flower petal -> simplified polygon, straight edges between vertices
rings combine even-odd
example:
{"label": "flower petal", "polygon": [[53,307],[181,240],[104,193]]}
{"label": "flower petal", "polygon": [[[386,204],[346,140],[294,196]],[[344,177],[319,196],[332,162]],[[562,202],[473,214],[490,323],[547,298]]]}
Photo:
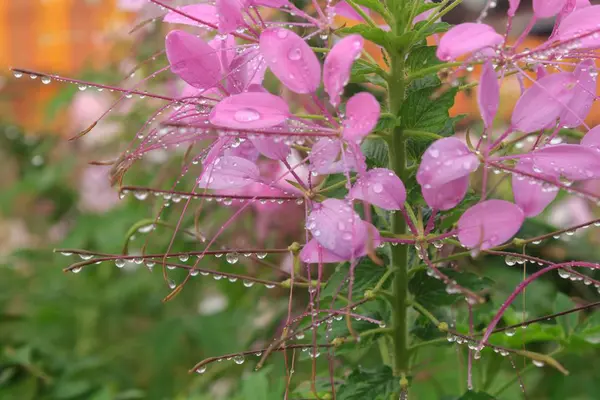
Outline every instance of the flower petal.
{"label": "flower petal", "polygon": [[489,59],[484,65],[478,89],[478,104],[483,121],[486,128],[492,128],[494,118],[498,110],[499,104],[499,96],[500,98],[498,79],[491,61]]}
{"label": "flower petal", "polygon": [[252,162],[244,158],[233,156],[224,156],[216,159],[213,164],[206,164],[198,183],[198,188],[219,189],[241,188],[259,180],[260,174],[258,167]]}
{"label": "flower petal", "polygon": [[465,176],[449,182],[448,182],[439,186],[426,188],[424,185],[422,188],[422,193],[425,201],[431,208],[443,211],[451,209],[460,203],[464,198],[469,186],[469,176]]}
{"label": "flower petal", "polygon": [[218,16],[219,24],[218,22],[219,33],[224,34],[232,33],[237,29],[245,25],[245,23],[242,12],[246,7],[246,2],[242,0],[216,0],[215,4]]}
{"label": "flower petal", "polygon": [[534,83],[534,85],[527,89],[519,99],[514,109],[511,120],[512,128],[521,132],[528,133],[543,129],[550,125],[554,124],[576,93],[574,89],[576,86],[576,78],[572,73],[566,72],[561,72],[545,76]]}
{"label": "flower petal", "polygon": [[369,171],[363,176],[360,177],[349,192],[348,196],[352,199],[359,199],[386,210],[399,210],[403,208],[406,200],[406,190],[404,184],[400,179],[393,171],[383,168],[377,168]]}
{"label": "flower petal", "polygon": [[534,15],[538,18],[549,18],[554,16],[562,10],[565,5],[567,0],[533,0],[533,7]]}
{"label": "flower petal", "polygon": [[509,9],[507,13],[509,16],[514,17],[518,8],[519,8],[520,2],[520,0],[509,0]]}
{"label": "flower petal", "polygon": [[281,98],[272,94],[263,92],[246,92],[225,98],[214,107],[210,115],[210,121],[213,125],[235,129],[256,129],[272,127],[280,124],[286,120],[289,114],[289,109],[287,103]]}
{"label": "flower petal", "polygon": [[166,36],[166,53],[173,72],[186,82],[192,86],[201,89],[207,89],[216,85],[219,81],[221,77],[221,72],[219,58],[216,51],[205,42],[197,37],[184,31],[177,30],[173,30]]}
{"label": "flower petal", "polygon": [[366,136],[376,127],[380,114],[380,104],[374,96],[368,92],[361,92],[351,97],[346,104],[346,116],[343,122],[343,138],[350,142],[359,142]]}
{"label": "flower petal", "polygon": [[542,173],[553,176],[563,176],[568,179],[573,181],[600,178],[600,153],[595,149],[583,145],[573,144],[560,144],[553,146],[548,146],[535,151],[531,155],[535,170]]}
{"label": "flower petal", "polygon": [[359,58],[364,44],[364,39],[359,35],[356,34],[347,36],[334,45],[325,60],[323,68],[323,82],[325,90],[329,96],[331,104],[335,107],[339,105],[342,92],[349,80],[352,65],[357,58]]}
{"label": "flower petal", "polygon": [[450,137],[437,140],[432,144],[424,154],[416,176],[418,183],[422,185],[424,189],[432,189],[468,175],[477,169],[480,163],[476,155],[470,152],[467,146],[457,138]]}
{"label": "flower petal", "polygon": [[[178,10],[194,18],[214,25],[218,25],[218,18],[215,6],[208,4],[193,4],[176,8]],[[163,20],[164,22],[206,27],[206,26],[197,21],[174,11],[169,11],[165,16]]]}
{"label": "flower petal", "polygon": [[575,88],[573,89],[575,93],[571,100],[567,105],[569,107],[564,109],[560,116],[560,124],[564,127],[574,128],[582,124],[589,113],[596,96],[596,81],[597,76],[590,72],[595,68],[595,64],[594,60],[588,59],[579,63],[573,73],[577,82]]}
{"label": "flower petal", "polygon": [[589,131],[581,140],[580,144],[584,146],[600,149],[600,125],[599,125]]}
{"label": "flower petal", "polygon": [[302,249],[300,253],[300,258],[302,262],[310,264],[325,263],[336,263],[346,261],[344,257],[338,255],[320,245],[318,241],[313,238],[307,242]]}
{"label": "flower petal", "polygon": [[577,38],[577,46],[578,50],[583,49],[594,49],[600,47],[600,36],[591,32],[598,32],[598,21],[600,21],[600,4],[588,7],[578,8],[563,19],[558,28],[555,39],[561,42],[567,41],[571,39]]}
{"label": "flower petal", "polygon": [[256,148],[259,152],[268,158],[275,160],[282,160],[286,159],[290,152],[290,147],[281,141],[276,141],[274,138],[267,137],[263,138],[249,138],[249,140]]}
{"label": "flower petal", "polygon": [[307,43],[299,36],[295,33],[283,28],[271,28],[266,30],[261,34],[259,44],[261,53],[262,53],[267,64],[276,77],[289,89],[294,92],[299,94],[315,92],[320,83],[321,77],[321,66],[316,56]]}
{"label": "flower petal", "polygon": [[[514,173],[512,176],[512,187],[515,203],[523,210],[525,217],[533,217],[539,215],[556,197],[558,193],[558,189],[535,179]],[[522,160],[516,165],[516,170],[528,173],[535,173],[532,162],[528,160]],[[542,176],[549,181],[553,181],[556,179],[550,175],[537,174]]]}
{"label": "flower petal", "polygon": [[307,219],[306,226],[316,240],[325,248],[342,257],[347,259],[353,256],[356,250],[364,246],[364,243],[368,236],[367,229],[357,213],[352,208],[348,202],[337,199],[327,199],[320,204],[316,204]]}
{"label": "flower petal", "polygon": [[462,245],[468,248],[476,248],[484,250],[503,244],[514,236],[519,230],[524,220],[524,213],[518,206],[513,203],[507,201],[494,199],[481,202],[466,210],[460,218],[458,222],[458,238]]}
{"label": "flower petal", "polygon": [[[347,2],[342,0],[337,3],[334,7],[336,15],[356,21],[364,21],[363,17],[353,8]],[[360,6],[363,11],[368,15],[370,14],[370,10],[366,7]]]}
{"label": "flower petal", "polygon": [[439,59],[445,61],[455,59],[461,56],[487,48],[491,48],[503,43],[504,39],[502,35],[498,34],[491,26],[485,24],[475,23],[462,23],[449,30],[442,38],[436,53]]}
{"label": "flower petal", "polygon": [[259,52],[250,50],[234,57],[229,65],[228,88],[235,93],[239,93],[247,90],[252,85],[262,85],[266,70],[266,65],[261,54]]}

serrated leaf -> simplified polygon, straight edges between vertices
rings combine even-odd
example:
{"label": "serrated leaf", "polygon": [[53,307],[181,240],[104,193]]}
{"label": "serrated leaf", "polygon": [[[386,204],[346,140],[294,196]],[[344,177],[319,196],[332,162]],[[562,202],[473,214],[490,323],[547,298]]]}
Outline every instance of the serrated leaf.
{"label": "serrated leaf", "polygon": [[[374,287],[377,282],[385,272],[385,268],[377,265],[373,261],[366,257],[363,257],[355,268],[354,273],[354,277],[353,292],[355,297],[362,296],[366,290]],[[345,263],[338,266],[335,271],[329,279],[325,287],[321,292],[321,297],[331,297],[336,293],[349,276],[349,263]]]}
{"label": "serrated leaf", "polygon": [[392,370],[388,367],[382,367],[376,370],[365,370],[359,369],[355,370],[349,375],[344,383],[339,388],[336,398],[339,400],[388,400],[392,394],[400,392],[399,378],[393,376]]}
{"label": "serrated leaf", "polygon": [[457,399],[458,400],[495,400],[496,398],[489,394],[483,392],[479,392],[467,391],[464,395]]}
{"label": "serrated leaf", "polygon": [[369,169],[374,168],[387,168],[389,161],[388,162],[389,152],[388,145],[383,139],[375,138],[371,138],[364,140],[361,145],[361,149],[363,153],[366,158],[367,165]]}
{"label": "serrated leaf", "polygon": [[337,34],[343,36],[351,34],[360,34],[363,38],[381,46],[385,48],[389,47],[391,33],[387,32],[380,28],[376,28],[360,24],[362,25],[356,25],[351,27],[343,28],[337,31]]}
{"label": "serrated leaf", "polygon": [[355,0],[353,1],[357,4],[365,7],[382,15],[383,16],[387,16],[385,15],[389,13],[388,12],[383,2],[382,2],[378,0]]}
{"label": "serrated leaf", "polygon": [[[415,38],[417,40],[421,40],[426,38],[431,35],[439,33],[445,33],[450,29],[451,25],[445,22],[436,22],[427,27],[424,31],[420,33],[419,37]],[[413,27],[416,32],[420,31],[427,22],[428,21],[420,21]]]}
{"label": "serrated leaf", "polygon": [[[448,294],[446,290],[446,285],[441,281],[432,277],[427,276],[426,271],[418,271],[412,278],[409,283],[409,290],[414,296],[416,301],[427,308],[433,308],[446,305],[450,305],[460,298],[464,298],[464,295],[452,294]],[[446,269],[441,270],[451,279],[454,280],[461,286],[476,292],[490,286],[492,282],[491,280],[474,274],[469,272],[462,272]]]}

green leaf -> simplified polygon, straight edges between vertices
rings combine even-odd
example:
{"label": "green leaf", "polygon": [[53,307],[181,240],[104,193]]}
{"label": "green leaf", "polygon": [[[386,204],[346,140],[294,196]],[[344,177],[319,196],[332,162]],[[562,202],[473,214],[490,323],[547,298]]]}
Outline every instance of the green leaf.
{"label": "green leaf", "polygon": [[[426,271],[418,271],[412,278],[409,283],[409,289],[415,298],[415,300],[427,308],[433,308],[445,305],[450,305],[460,298],[464,298],[464,295],[454,294],[448,294],[446,290],[446,285],[441,281],[432,277],[427,276]],[[454,270],[444,269],[441,271],[451,279],[454,280],[461,286],[474,291],[479,291],[490,286],[491,280],[474,274],[469,272],[459,272]]]}
{"label": "green leaf", "polygon": [[363,153],[366,158],[367,165],[369,169],[374,168],[387,168],[389,162],[388,158],[389,154],[388,144],[385,140],[378,138],[370,138],[363,141],[361,145],[361,149]]}
{"label": "green leaf", "polygon": [[457,399],[458,400],[494,400],[497,399],[489,394],[483,392],[479,392],[467,391],[464,395]]}
{"label": "green leaf", "polygon": [[[355,268],[354,273],[353,296],[356,297],[362,297],[365,290],[373,288],[377,282],[385,272],[385,268],[377,265],[371,260],[365,256],[358,264]],[[345,263],[338,266],[333,274],[329,279],[325,287],[321,292],[321,297],[332,297],[339,289],[342,284],[346,281],[349,276],[349,263]]]}
{"label": "green leaf", "polygon": [[363,24],[350,27],[340,29],[336,33],[342,36],[353,34],[360,34],[364,38],[387,49],[390,46],[392,34],[383,30],[379,28],[374,28]]}
{"label": "green leaf", "polygon": [[354,3],[365,7],[380,14],[385,17],[388,13],[388,11],[384,4],[384,3],[379,0],[354,0]]}
{"label": "green leaf", "polygon": [[[415,38],[417,40],[421,40],[426,38],[431,35],[439,33],[444,33],[448,31],[452,25],[445,22],[437,22],[427,27],[424,31],[420,33],[419,37]],[[413,29],[418,32],[427,22],[425,21],[421,21],[417,23]]]}
{"label": "green leaf", "polygon": [[400,389],[399,379],[393,376],[392,370],[388,367],[384,366],[376,370],[366,370],[358,369],[353,371],[346,379],[339,389],[336,398],[339,400],[388,400],[392,394],[398,393]]}

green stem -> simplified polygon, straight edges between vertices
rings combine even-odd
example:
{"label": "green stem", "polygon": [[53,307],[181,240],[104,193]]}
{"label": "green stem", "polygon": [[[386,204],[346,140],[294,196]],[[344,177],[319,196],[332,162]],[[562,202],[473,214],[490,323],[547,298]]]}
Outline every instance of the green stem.
{"label": "green stem", "polygon": [[[391,249],[391,266],[395,272],[393,284],[394,307],[392,319],[393,323],[394,357],[394,371],[396,376],[404,376],[408,374],[409,366],[408,335],[407,301],[408,293],[408,257],[407,246],[396,246]],[[405,96],[405,56],[402,51],[391,55],[391,73],[388,83],[389,108],[392,115],[399,116]],[[391,136],[390,157],[390,167],[401,179],[405,180],[406,160],[405,140],[403,130],[400,126],[396,126]],[[402,213],[395,213],[392,219],[392,234],[397,235],[403,235],[408,231]]]}
{"label": "green stem", "polygon": [[378,26],[368,14],[366,14],[364,10],[357,4],[352,0],[346,0],[346,3],[352,7],[364,20],[368,25],[374,28],[378,28]]}
{"label": "green stem", "polygon": [[412,307],[429,320],[437,327],[441,326],[440,325],[440,321],[428,310],[419,303],[415,301],[411,302]]}

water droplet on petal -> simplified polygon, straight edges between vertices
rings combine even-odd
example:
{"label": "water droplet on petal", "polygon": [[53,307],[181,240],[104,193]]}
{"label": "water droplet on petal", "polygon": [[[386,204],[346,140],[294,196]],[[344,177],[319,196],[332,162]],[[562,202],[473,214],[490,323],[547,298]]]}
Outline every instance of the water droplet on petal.
{"label": "water droplet on petal", "polygon": [[288,54],[288,58],[293,61],[296,61],[301,59],[302,57],[302,52],[300,48],[294,48],[290,50]]}
{"label": "water droplet on petal", "polygon": [[250,122],[255,121],[260,119],[260,115],[256,110],[249,108],[245,108],[235,112],[234,117],[235,120],[239,122]]}

